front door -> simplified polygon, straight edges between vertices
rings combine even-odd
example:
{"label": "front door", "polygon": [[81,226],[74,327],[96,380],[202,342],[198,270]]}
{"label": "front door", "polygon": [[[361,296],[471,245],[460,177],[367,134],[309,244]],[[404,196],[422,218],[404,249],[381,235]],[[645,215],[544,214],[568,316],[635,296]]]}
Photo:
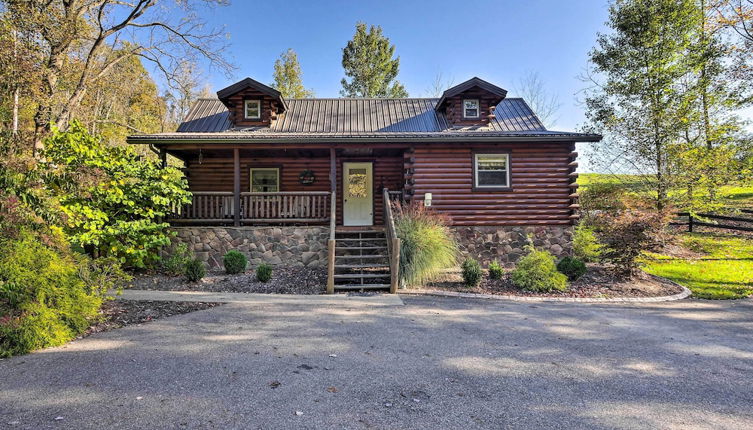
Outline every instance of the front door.
{"label": "front door", "polygon": [[347,162],[343,164],[343,225],[348,226],[368,226],[373,225],[373,164],[370,162]]}

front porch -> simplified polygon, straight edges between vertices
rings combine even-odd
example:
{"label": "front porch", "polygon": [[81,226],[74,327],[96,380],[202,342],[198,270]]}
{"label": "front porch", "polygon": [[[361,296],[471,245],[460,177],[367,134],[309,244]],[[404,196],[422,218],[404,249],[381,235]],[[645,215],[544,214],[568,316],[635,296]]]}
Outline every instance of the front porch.
{"label": "front porch", "polygon": [[258,148],[245,146],[225,147],[206,145],[191,147],[182,145],[162,150],[162,157],[169,153],[185,162],[185,171],[193,197],[190,203],[174,209],[167,221],[176,226],[270,226],[331,225],[340,226],[380,226],[384,224],[384,200],[383,189],[387,188],[389,199],[403,199],[404,173],[404,148],[362,149],[329,147],[325,148],[268,147]]}

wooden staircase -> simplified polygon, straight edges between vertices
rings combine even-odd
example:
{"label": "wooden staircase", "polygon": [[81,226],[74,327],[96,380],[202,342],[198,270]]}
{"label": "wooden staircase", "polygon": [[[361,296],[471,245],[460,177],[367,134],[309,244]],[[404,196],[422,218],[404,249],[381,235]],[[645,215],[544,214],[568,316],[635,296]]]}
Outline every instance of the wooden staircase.
{"label": "wooden staircase", "polygon": [[391,275],[387,241],[384,231],[368,227],[362,229],[338,229],[335,233],[334,278],[334,291],[373,290],[390,290]]}

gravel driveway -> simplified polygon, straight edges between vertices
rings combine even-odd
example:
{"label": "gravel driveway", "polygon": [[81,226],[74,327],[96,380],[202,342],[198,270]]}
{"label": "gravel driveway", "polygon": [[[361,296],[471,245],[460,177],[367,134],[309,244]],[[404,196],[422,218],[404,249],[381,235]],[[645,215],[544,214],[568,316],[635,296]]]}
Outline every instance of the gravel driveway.
{"label": "gravel driveway", "polygon": [[443,429],[448,428],[753,428],[753,301],[708,302],[692,301],[645,305],[607,305],[552,303],[506,303],[427,297],[404,297],[404,306],[369,306],[350,303],[318,305],[274,302],[259,304],[235,303],[95,335],[64,347],[0,361],[0,428],[22,429],[53,428],[193,428],[200,429],[375,428]]}

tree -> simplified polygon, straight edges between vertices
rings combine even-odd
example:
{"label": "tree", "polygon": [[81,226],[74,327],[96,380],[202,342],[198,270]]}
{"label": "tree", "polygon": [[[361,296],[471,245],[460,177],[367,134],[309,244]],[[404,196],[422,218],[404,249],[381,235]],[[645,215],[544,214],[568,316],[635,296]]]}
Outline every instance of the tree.
{"label": "tree", "polygon": [[88,133],[81,123],[73,121],[68,130],[55,132],[45,141],[44,161],[39,163],[38,168],[48,190],[54,193],[66,216],[63,229],[74,247],[86,251],[96,257],[114,257],[124,264],[134,267],[145,267],[157,260],[159,248],[169,244],[168,224],[162,221],[174,207],[190,202],[190,194],[187,190],[187,182],[179,169],[171,167],[162,168],[159,160],[142,158],[130,147],[105,145],[99,138]]}
{"label": "tree", "polygon": [[555,124],[558,118],[558,112],[561,106],[559,99],[556,94],[550,93],[546,88],[542,80],[537,72],[527,72],[518,82],[515,92],[529,104],[533,111],[547,128],[552,128]]}
{"label": "tree", "polygon": [[167,106],[165,122],[165,129],[172,131],[176,130],[177,128],[187,115],[191,107],[196,100],[204,95],[208,95],[204,89],[199,90],[202,80],[196,64],[188,59],[180,63],[176,72],[174,78],[164,96]]}
{"label": "tree", "polygon": [[445,77],[442,72],[438,72],[435,76],[429,87],[425,90],[427,97],[440,98],[444,91],[450,88],[454,85],[454,77]]}
{"label": "tree", "polygon": [[381,27],[372,25],[367,32],[367,25],[360,21],[356,26],[356,32],[343,50],[342,64],[346,77],[341,80],[342,88],[341,95],[347,97],[365,97],[398,98],[408,97],[408,93],[400,82],[396,80],[399,70],[400,57],[394,57],[395,46],[391,44],[389,39],[383,35]]}
{"label": "tree", "polygon": [[695,14],[694,0],[617,0],[611,6],[608,24],[613,33],[599,35],[597,45],[591,52],[592,75],[601,78],[587,93],[587,116],[593,126],[609,135],[605,140],[610,155],[609,166],[622,161],[634,172],[649,173],[645,177],[654,191],[655,207],[662,211],[668,204],[668,191],[672,184],[669,146],[680,138],[689,107],[686,94],[678,88],[678,83],[688,74],[685,59],[691,45]]}
{"label": "tree", "polygon": [[[135,56],[152,63],[163,74],[166,81],[173,81],[179,63],[187,58],[202,58],[223,70],[229,71],[231,67],[223,58],[224,43],[222,30],[217,29],[205,30],[205,24],[196,12],[196,1],[135,0],[131,1],[109,0],[2,0],[9,20],[18,34],[37,43],[40,55],[39,68],[41,89],[34,115],[35,148],[54,125],[65,130],[75,110],[79,107],[93,83],[107,75],[117,64]],[[69,60],[81,63],[70,87],[61,85]],[[202,4],[226,4],[225,0],[204,0]],[[108,46],[119,55],[108,55]]]}
{"label": "tree", "polygon": [[274,82],[271,86],[279,91],[284,98],[309,98],[314,96],[314,92],[304,87],[302,80],[302,71],[296,53],[293,49],[289,49],[281,54],[279,58],[275,61],[273,78]]}

